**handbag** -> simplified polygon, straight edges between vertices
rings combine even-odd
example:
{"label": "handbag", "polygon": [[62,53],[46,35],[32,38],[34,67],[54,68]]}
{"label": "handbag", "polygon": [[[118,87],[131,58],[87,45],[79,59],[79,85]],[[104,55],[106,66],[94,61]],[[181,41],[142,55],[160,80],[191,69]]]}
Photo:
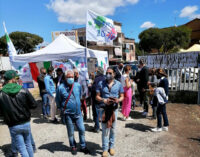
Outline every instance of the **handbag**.
{"label": "handbag", "polygon": [[[65,118],[65,114],[64,113],[67,106],[67,104],[70,98],[71,94],[72,93],[74,84],[73,84],[71,88],[70,92],[67,99],[66,99],[63,110],[61,110],[61,114],[60,117],[61,115],[61,120],[62,124],[66,125],[64,124],[66,124]],[[67,91],[67,90],[65,87],[66,91]]]}

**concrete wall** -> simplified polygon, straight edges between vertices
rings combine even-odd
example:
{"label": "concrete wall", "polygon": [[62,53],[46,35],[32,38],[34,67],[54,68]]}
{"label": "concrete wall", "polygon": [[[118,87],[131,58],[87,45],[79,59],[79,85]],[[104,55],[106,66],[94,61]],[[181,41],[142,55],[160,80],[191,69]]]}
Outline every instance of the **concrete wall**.
{"label": "concrete wall", "polygon": [[[169,91],[169,102],[172,103],[177,103],[192,104],[197,104],[198,96],[198,92],[196,91]],[[139,94],[136,90],[136,100],[139,101]]]}
{"label": "concrete wall", "polygon": [[169,101],[173,103],[178,103],[193,104],[197,104],[198,96],[198,92],[196,91],[170,91],[169,94]]}

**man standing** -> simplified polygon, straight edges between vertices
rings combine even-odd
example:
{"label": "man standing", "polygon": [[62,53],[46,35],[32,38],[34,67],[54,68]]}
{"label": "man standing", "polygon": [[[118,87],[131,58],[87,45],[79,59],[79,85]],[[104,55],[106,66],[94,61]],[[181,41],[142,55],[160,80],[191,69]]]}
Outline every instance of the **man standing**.
{"label": "man standing", "polygon": [[57,91],[56,98],[57,107],[63,112],[64,112],[64,117],[66,124],[70,146],[72,150],[72,154],[75,155],[77,154],[77,149],[76,142],[74,136],[74,124],[75,124],[78,130],[79,134],[79,138],[81,147],[81,151],[85,153],[86,154],[90,153],[86,146],[85,137],[85,128],[83,122],[83,118],[81,112],[81,101],[80,103],[81,95],[81,87],[79,83],[78,82],[74,82],[74,73],[71,69],[70,71],[67,71],[65,77],[66,77],[66,81],[58,87]]}
{"label": "man standing", "polygon": [[148,88],[149,76],[149,70],[147,66],[145,66],[145,63],[143,59],[142,58],[139,62],[139,67],[141,70],[139,74],[139,78],[136,80],[137,82],[140,86],[140,90],[141,90],[140,92],[141,102],[145,103],[144,104],[144,111],[142,115],[145,116],[149,115],[148,114],[148,101],[147,90],[149,87]]}
{"label": "man standing", "polygon": [[108,68],[106,74],[106,80],[99,82],[98,87],[96,91],[97,95],[96,96],[96,100],[100,102],[101,102],[101,108],[103,109],[102,116],[102,142],[103,152],[102,156],[105,157],[109,156],[108,155],[108,149],[111,156],[112,154],[112,157],[115,153],[114,149],[115,135],[115,131],[117,118],[118,112],[118,103],[123,101],[124,97],[124,93],[123,88],[120,82],[114,79],[114,71],[112,68]]}
{"label": "man standing", "polygon": [[53,72],[53,68],[51,67],[50,67],[47,72],[48,72],[48,75],[45,76],[44,80],[46,91],[47,91],[50,104],[51,110],[51,118],[52,122],[57,122],[57,120],[55,116],[56,114],[56,106],[55,102],[56,90],[53,80],[52,76]]}
{"label": "man standing", "polygon": [[92,86],[91,96],[92,98],[92,103],[93,117],[94,123],[95,121],[94,131],[98,133],[100,130],[99,120],[100,116],[100,105],[98,101],[96,101],[96,90],[100,81],[104,81],[105,79],[104,72],[103,68],[99,67],[98,67],[96,76],[94,80],[94,82]]}
{"label": "man standing", "polygon": [[11,146],[16,146],[22,157],[33,157],[33,150],[31,142],[30,115],[31,117],[30,109],[36,108],[37,106],[36,102],[33,97],[27,89],[23,89],[22,86],[18,85],[16,80],[17,74],[14,70],[10,70],[5,73],[5,78],[8,83],[3,87],[0,93],[0,109],[2,112],[4,118],[4,122],[8,125],[11,136],[12,142],[16,142]]}
{"label": "man standing", "polygon": [[62,68],[60,68],[56,69],[56,71],[57,76],[54,80],[55,84],[56,84],[56,88],[62,83],[64,82],[65,78]]}
{"label": "man standing", "polygon": [[48,95],[45,87],[44,79],[46,75],[46,70],[45,68],[41,68],[40,70],[40,74],[37,78],[39,88],[40,92],[40,97],[41,95],[43,104],[42,106],[42,112],[45,119],[49,117],[47,116],[50,116],[50,108]]}
{"label": "man standing", "polygon": [[121,82],[121,77],[123,73],[123,68],[124,66],[122,61],[121,60],[118,64],[118,68],[117,66],[114,70],[115,74],[115,79],[120,82]]}

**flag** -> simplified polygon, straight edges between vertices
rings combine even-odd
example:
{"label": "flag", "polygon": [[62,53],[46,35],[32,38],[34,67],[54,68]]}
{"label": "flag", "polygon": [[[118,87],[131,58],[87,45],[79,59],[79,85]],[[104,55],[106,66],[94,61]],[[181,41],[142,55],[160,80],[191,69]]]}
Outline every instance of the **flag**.
{"label": "flag", "polygon": [[34,86],[30,70],[29,64],[26,62],[16,62],[13,60],[13,56],[17,55],[17,52],[10,38],[5,25],[5,22],[3,22],[3,24],[5,32],[6,40],[8,49],[9,59],[13,69],[17,71],[18,71],[18,73],[22,82],[23,89],[24,88],[34,88]]}
{"label": "flag", "polygon": [[117,32],[114,25],[113,20],[110,19],[103,16],[101,16],[89,10],[88,9],[87,13],[86,34],[86,39],[87,41],[91,41],[107,43],[112,43],[112,42],[117,36]]}
{"label": "flag", "polygon": [[40,73],[40,69],[43,68],[45,68],[47,71],[48,69],[51,65],[51,62],[39,62],[37,63],[29,63],[29,65],[30,67],[33,80],[35,80],[37,83],[37,77],[38,77]]}
{"label": "flag", "polygon": [[8,34],[5,24],[5,22],[3,22],[3,24],[5,32],[6,39],[8,48],[8,53],[11,60],[13,61],[12,58],[13,55],[17,55],[16,49],[15,48]]}

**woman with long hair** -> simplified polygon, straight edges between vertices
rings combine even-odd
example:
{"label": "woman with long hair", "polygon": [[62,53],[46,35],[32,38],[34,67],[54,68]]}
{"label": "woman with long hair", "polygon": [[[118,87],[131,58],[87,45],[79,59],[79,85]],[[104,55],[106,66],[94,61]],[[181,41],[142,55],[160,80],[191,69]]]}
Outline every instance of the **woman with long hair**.
{"label": "woman with long hair", "polygon": [[131,110],[132,94],[131,81],[129,76],[130,70],[131,72],[131,68],[128,64],[127,67],[126,65],[124,69],[125,73],[124,73],[121,78],[121,82],[124,89],[124,99],[122,103],[122,108],[123,120],[132,120],[129,116]]}

